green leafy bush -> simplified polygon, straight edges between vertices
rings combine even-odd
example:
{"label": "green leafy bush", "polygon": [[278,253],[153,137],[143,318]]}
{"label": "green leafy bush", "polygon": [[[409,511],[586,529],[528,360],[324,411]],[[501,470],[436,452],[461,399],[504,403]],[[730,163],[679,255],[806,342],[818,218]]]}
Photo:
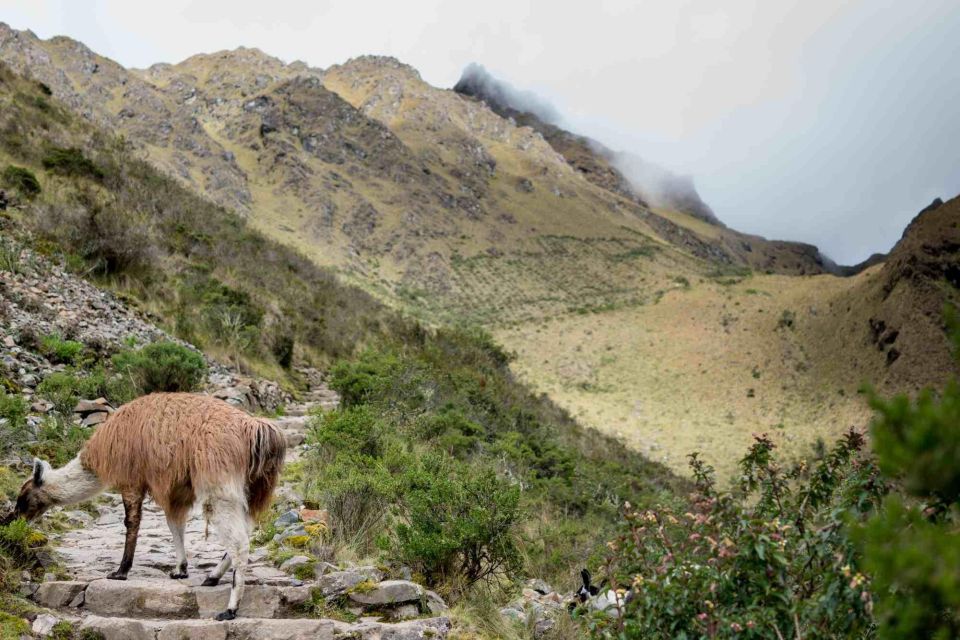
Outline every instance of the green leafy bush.
{"label": "green leafy bush", "polygon": [[903,395],[885,401],[871,392],[871,405],[879,413],[872,426],[873,441],[880,468],[904,488],[905,495],[889,495],[879,512],[854,533],[865,554],[865,566],[874,579],[880,639],[928,638],[940,640],[960,637],[960,464],[960,385],[953,379],[939,395],[927,389],[912,401]]}
{"label": "green leafy bush", "polygon": [[874,465],[861,453],[866,440],[853,429],[811,467],[802,462],[784,470],[773,454],[773,442],[760,435],[740,463],[741,475],[737,493],[719,492],[714,482],[712,469],[692,454],[691,463],[697,486],[688,507],[635,510],[626,505],[624,532],[611,543],[606,567],[612,584],[623,596],[617,616],[595,615],[590,624],[595,637],[638,638],[865,638],[873,634],[871,581],[862,573],[862,560],[844,529],[848,519],[861,520],[877,506],[885,488]]}
{"label": "green leafy bush", "polygon": [[128,380],[141,395],[157,392],[187,392],[196,390],[204,379],[207,367],[202,355],[182,345],[171,342],[156,342],[145,346],[138,350],[124,350],[114,355],[111,360],[113,368],[119,376]]}
{"label": "green leafy bush", "polygon": [[6,187],[17,189],[24,196],[30,198],[40,193],[41,189],[40,183],[32,172],[25,168],[13,165],[8,165],[0,175],[0,179]]}
{"label": "green leafy bush", "polygon": [[397,526],[393,557],[407,564],[426,577],[429,584],[451,583],[460,589],[467,589],[479,581],[514,576],[521,569],[520,556],[516,541],[516,527],[521,516],[519,487],[499,478],[492,469],[467,467],[444,455],[428,455],[405,473],[398,506],[401,520]]}
{"label": "green leafy bush", "polygon": [[83,343],[76,341],[63,339],[59,334],[51,334],[42,337],[40,341],[40,348],[41,352],[55,363],[70,364],[77,364],[77,363],[84,351],[85,347]]}
{"label": "green leafy bush", "polygon": [[128,385],[122,380],[109,375],[101,365],[88,372],[73,367],[60,371],[55,371],[42,380],[37,387],[37,395],[53,403],[54,411],[63,416],[70,416],[78,400],[97,398],[103,396],[115,404],[121,404],[133,398]]}
{"label": "green leafy bush", "polygon": [[26,424],[27,404],[19,394],[9,394],[0,386],[0,453],[8,453],[10,449],[25,438],[26,432]]}
{"label": "green leafy bush", "polygon": [[101,168],[83,154],[81,149],[73,147],[69,148],[51,147],[46,152],[41,161],[44,168],[51,171],[65,175],[90,178],[98,180],[102,180],[105,174]]}

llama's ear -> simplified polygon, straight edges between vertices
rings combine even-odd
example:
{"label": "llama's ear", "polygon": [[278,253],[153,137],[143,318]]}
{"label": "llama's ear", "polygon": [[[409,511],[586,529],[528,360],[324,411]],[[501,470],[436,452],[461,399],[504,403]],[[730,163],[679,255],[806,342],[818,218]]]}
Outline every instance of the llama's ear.
{"label": "llama's ear", "polygon": [[581,576],[583,583],[584,587],[589,590],[591,586],[591,573],[585,568],[581,570]]}
{"label": "llama's ear", "polygon": [[33,482],[36,487],[42,486],[46,474],[52,467],[45,461],[36,458],[34,459],[33,474]]}

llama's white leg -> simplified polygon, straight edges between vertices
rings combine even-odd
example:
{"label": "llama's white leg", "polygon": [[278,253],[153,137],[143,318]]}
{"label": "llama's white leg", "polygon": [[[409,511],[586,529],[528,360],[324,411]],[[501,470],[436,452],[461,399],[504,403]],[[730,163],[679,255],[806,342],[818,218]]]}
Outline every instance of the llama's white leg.
{"label": "llama's white leg", "polygon": [[217,586],[222,577],[230,567],[232,563],[231,558],[228,552],[226,552],[216,567],[210,571],[201,586]]}
{"label": "llama's white leg", "polygon": [[213,501],[211,519],[214,527],[232,562],[233,570],[232,586],[227,610],[217,615],[217,620],[229,620],[235,618],[244,590],[245,572],[249,551],[249,536],[250,526],[245,506],[241,500],[219,498]]}
{"label": "llama's white leg", "polygon": [[188,577],[188,566],[185,548],[184,531],[185,527],[184,522],[178,522],[167,516],[166,521],[171,533],[176,555],[176,565],[171,573],[169,574],[172,579],[184,579]]}

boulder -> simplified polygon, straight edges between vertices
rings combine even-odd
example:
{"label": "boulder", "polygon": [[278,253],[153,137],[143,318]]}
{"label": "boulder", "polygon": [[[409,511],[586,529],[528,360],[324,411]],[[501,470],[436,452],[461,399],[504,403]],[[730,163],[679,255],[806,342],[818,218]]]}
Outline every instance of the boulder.
{"label": "boulder", "polygon": [[81,426],[90,427],[98,425],[106,421],[110,414],[106,412],[96,412],[87,414],[81,421]]}
{"label": "boulder", "polygon": [[403,580],[387,580],[380,583],[370,590],[350,591],[349,598],[355,602],[367,606],[379,606],[413,602],[419,602],[424,593],[424,589],[418,584]]}
{"label": "boulder", "polygon": [[296,555],[283,562],[280,566],[280,570],[290,574],[293,574],[298,567],[310,564],[313,561],[310,557],[302,555]]}
{"label": "boulder", "polygon": [[42,606],[50,608],[59,608],[67,606],[71,604],[78,594],[83,593],[87,585],[85,582],[71,581],[53,581],[40,584],[34,596],[35,601]]}
{"label": "boulder", "polygon": [[53,615],[44,613],[37,616],[34,620],[31,626],[31,629],[34,634],[44,637],[50,635],[54,627],[60,620]]}
{"label": "boulder", "polygon": [[289,510],[280,515],[274,522],[274,526],[278,529],[283,529],[290,525],[300,522],[300,513],[296,510]]}
{"label": "boulder", "polygon": [[383,578],[382,573],[372,567],[361,567],[343,571],[333,571],[321,576],[317,579],[317,585],[322,595],[328,596],[342,593],[354,587],[362,582],[369,581],[376,582]]}
{"label": "boulder", "polygon": [[85,609],[100,616],[131,616],[176,618],[195,617],[199,610],[196,596],[188,586],[176,581],[163,582],[140,580],[118,581],[102,579],[90,582],[85,593]]}

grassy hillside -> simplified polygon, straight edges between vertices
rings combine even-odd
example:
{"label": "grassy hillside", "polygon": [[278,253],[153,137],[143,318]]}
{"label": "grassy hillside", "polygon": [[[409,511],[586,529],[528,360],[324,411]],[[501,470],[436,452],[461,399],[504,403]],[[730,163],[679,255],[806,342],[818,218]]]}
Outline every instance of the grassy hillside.
{"label": "grassy hillside", "polygon": [[[243,368],[284,380],[294,392],[300,379],[291,364],[336,365],[334,380],[350,405],[325,423],[350,431],[361,406],[412,470],[439,460],[466,473],[484,472],[498,488],[512,492],[521,487],[509,533],[518,553],[504,587],[518,577],[541,576],[565,586],[573,583],[575,568],[593,554],[616,519],[622,500],[643,504],[669,497],[685,485],[675,475],[613,439],[583,428],[547,398],[533,394],[511,374],[508,356],[480,331],[427,330],[284,245],[268,239],[236,215],[193,194],[133,155],[122,143],[68,112],[40,83],[21,78],[0,65],[0,183],[6,207],[0,214],[0,268],[14,272],[31,266],[18,263],[20,246],[29,246],[115,292],[173,334]],[[96,356],[60,376],[77,390],[112,361]],[[367,462],[319,489],[328,492],[351,479],[369,479]],[[62,403],[63,416],[51,418],[66,434],[76,393]],[[310,480],[336,470],[321,459]],[[93,387],[117,403],[129,398]],[[83,442],[71,436],[67,457]],[[377,430],[364,423],[361,432]]]}

